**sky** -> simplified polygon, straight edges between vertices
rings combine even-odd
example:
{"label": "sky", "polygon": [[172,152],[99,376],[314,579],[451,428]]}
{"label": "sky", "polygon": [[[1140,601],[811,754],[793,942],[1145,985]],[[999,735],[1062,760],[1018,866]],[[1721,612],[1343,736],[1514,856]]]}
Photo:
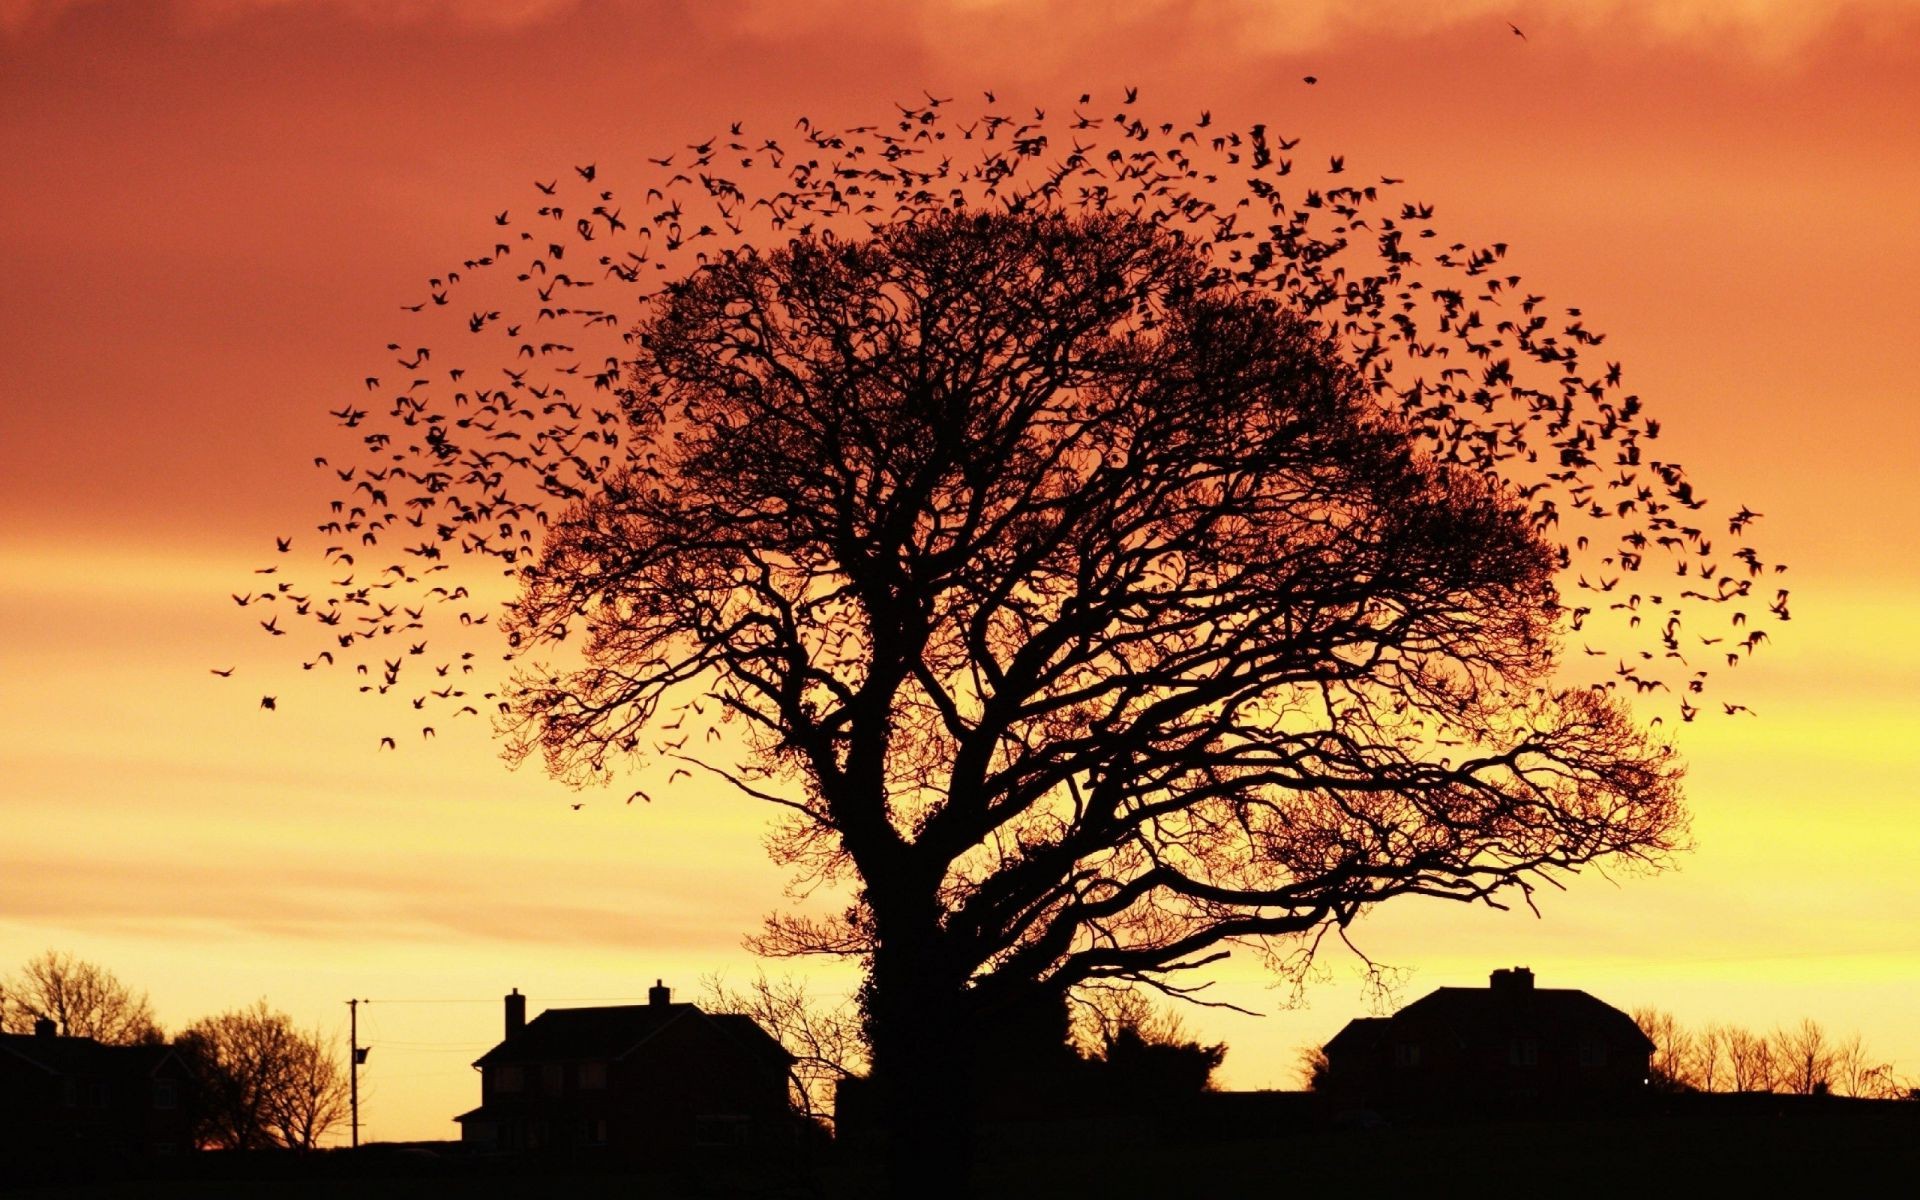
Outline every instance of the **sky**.
{"label": "sky", "polygon": [[[507,768],[487,727],[470,718],[383,753],[386,713],[300,665],[228,597],[254,588],[275,539],[323,520],[327,490],[309,462],[341,445],[328,411],[356,398],[425,281],[491,241],[492,217],[580,162],[616,178],[742,119],[770,130],[888,120],[894,101],[995,91],[1005,103],[1055,106],[1133,86],[1161,110],[1271,126],[1362,173],[1399,176],[1466,242],[1503,241],[1532,289],[1585,310],[1703,494],[1762,512],[1753,540],[1790,567],[1794,617],[1729,685],[1757,712],[1682,726],[1694,848],[1660,875],[1588,871],[1514,914],[1418,900],[1385,906],[1354,929],[1369,956],[1407,970],[1403,1000],[1513,964],[1616,1004],[1765,1029],[1811,1016],[1920,1077],[1920,644],[1911,636],[1920,602],[1920,440],[1905,289],[1919,276],[1920,4],[1890,1],[1376,3],[768,0],[0,0],[0,327],[7,362],[0,407],[0,974],[51,947],[97,962],[146,992],[170,1028],[263,997],[304,1024],[344,1035],[347,998],[360,997],[365,1138],[455,1137],[451,1117],[479,1102],[471,1061],[496,1040],[509,987],[545,1004],[639,998],[657,977],[690,999],[708,974],[743,980],[757,968],[740,939],[783,902],[784,874],[764,856],[765,813],[750,801],[696,786],[643,806]],[[1353,958],[1332,952],[1299,1004],[1238,957],[1217,969],[1213,995],[1267,1014],[1189,1011],[1189,1028],[1230,1045],[1221,1080],[1230,1087],[1294,1087],[1296,1051],[1369,1011]],[[851,976],[808,967],[822,996],[845,995]]]}

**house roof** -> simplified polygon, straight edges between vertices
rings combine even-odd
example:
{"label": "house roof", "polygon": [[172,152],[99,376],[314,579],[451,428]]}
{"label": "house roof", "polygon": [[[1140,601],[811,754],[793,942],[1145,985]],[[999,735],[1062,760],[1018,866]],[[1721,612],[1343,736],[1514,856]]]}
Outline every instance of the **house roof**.
{"label": "house roof", "polygon": [[1392,1023],[1391,1018],[1369,1017],[1350,1020],[1322,1049],[1329,1054],[1348,1049],[1372,1044]]}
{"label": "house roof", "polygon": [[47,1037],[30,1034],[0,1034],[0,1052],[21,1059],[55,1076],[93,1077],[152,1074],[175,1052],[167,1045],[120,1046],[103,1044],[90,1037],[61,1036]]}
{"label": "house roof", "polygon": [[742,1014],[708,1014],[689,1002],[660,1004],[548,1009],[533,1019],[518,1033],[495,1046],[473,1064],[479,1066],[502,1064],[578,1060],[617,1060],[637,1051],[655,1036],[675,1023],[690,1020],[711,1023],[749,1055],[765,1058],[784,1069],[792,1056],[754,1020]]}
{"label": "house roof", "polygon": [[1441,987],[1396,1012],[1391,1018],[1363,1018],[1350,1022],[1325,1046],[1329,1053],[1364,1047],[1398,1029],[1439,1029],[1463,1045],[1485,1044],[1521,1033],[1553,1041],[1596,1036],[1651,1052],[1653,1045],[1630,1016],[1579,989]]}

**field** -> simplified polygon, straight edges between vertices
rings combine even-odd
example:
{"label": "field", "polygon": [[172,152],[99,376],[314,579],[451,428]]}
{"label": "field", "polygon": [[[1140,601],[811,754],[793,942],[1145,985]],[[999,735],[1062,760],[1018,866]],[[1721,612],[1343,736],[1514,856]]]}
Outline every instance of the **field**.
{"label": "field", "polygon": [[[988,1148],[976,1170],[976,1191],[981,1197],[1264,1197],[1282,1193],[1366,1196],[1424,1193],[1439,1196],[1699,1194],[1841,1194],[1883,1188],[1907,1195],[1920,1183],[1920,1103],[1800,1103],[1767,1096],[1704,1104],[1679,1103],[1631,1117],[1309,1129],[1233,1140],[1073,1137],[1058,1145]],[[271,1194],[278,1200],[435,1198],[616,1197],[863,1197],[881,1193],[873,1163],[829,1151],[808,1162],[754,1163],[711,1161],[671,1168],[594,1171],[374,1146],[355,1155],[339,1151],[305,1159],[198,1156],[168,1174],[120,1181],[69,1181],[3,1190],[9,1195],[67,1200],[136,1196],[158,1200],[222,1200]]]}

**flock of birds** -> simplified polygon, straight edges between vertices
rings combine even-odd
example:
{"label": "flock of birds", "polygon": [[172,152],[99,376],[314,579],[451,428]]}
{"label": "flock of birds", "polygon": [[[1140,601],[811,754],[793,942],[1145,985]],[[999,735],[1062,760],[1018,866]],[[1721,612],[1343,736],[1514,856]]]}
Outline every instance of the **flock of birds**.
{"label": "flock of birds", "polygon": [[[1404,415],[1436,457],[1497,475],[1526,502],[1538,527],[1560,545],[1563,573],[1583,595],[1564,612],[1569,639],[1610,629],[1596,688],[1675,693],[1683,721],[1696,717],[1714,664],[1736,665],[1769,637],[1760,621],[1789,619],[1788,593],[1760,583],[1782,569],[1739,541],[1759,514],[1743,507],[1714,519],[1681,468],[1654,449],[1660,431],[1577,308],[1552,309],[1502,265],[1507,246],[1446,242],[1427,203],[1389,198],[1402,179],[1359,182],[1339,155],[1312,181],[1296,146],[1262,124],[1226,130],[1207,112],[1183,122],[1149,120],[1132,88],[1110,112],[1083,94],[1063,111],[1009,109],[990,92],[964,116],[953,100],[928,94],[880,123],[833,130],[802,116],[786,139],[749,134],[742,125],[648,161],[647,178],[623,199],[593,163],[534,185],[529,208],[496,212],[488,248],[436,274],[404,314],[438,331],[394,338],[391,363],[330,414],[357,442],[357,460],[313,459],[339,489],[314,531],[320,579],[303,587],[266,565],[253,589],[232,595],[269,636],[318,633],[304,670],[351,670],[362,693],[405,697],[414,711],[477,717],[511,712],[508,684],[475,671],[483,650],[512,662],[536,648],[516,632],[502,637],[484,585],[454,567],[489,562],[512,583],[536,561],[547,520],[616,471],[649,469],[635,450],[622,400],[623,340],[640,310],[675,281],[727,256],[801,237],[859,238],[882,226],[964,206],[1132,211],[1176,231],[1209,254],[1221,281],[1269,293],[1311,314],[1340,338],[1385,405]],[[1718,610],[1727,623],[1698,634],[1692,622]],[[275,549],[288,556],[308,539],[285,535]]]}

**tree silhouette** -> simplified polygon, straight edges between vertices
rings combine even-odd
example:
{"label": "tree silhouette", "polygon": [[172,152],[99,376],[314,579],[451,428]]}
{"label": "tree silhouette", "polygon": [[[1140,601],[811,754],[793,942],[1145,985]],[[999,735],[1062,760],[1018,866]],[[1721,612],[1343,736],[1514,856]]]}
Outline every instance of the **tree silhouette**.
{"label": "tree silhouette", "polygon": [[320,1035],[295,1028],[289,1015],[271,1009],[263,999],[251,1007],[204,1018],[191,1025],[174,1044],[193,1072],[197,1142],[207,1148],[250,1150],[270,1148],[309,1150],[346,1119],[348,1083],[336,1048]]}
{"label": "tree silhouette", "polygon": [[993,1013],[1094,980],[1164,981],[1220,956],[1222,946],[1308,934],[1398,894],[1484,899],[1547,869],[1666,850],[1680,821],[1672,767],[1605,696],[1550,686],[1554,559],[1514,498],[1478,474],[1422,456],[1316,329],[1292,312],[1220,285],[1184,241],[1134,218],[1031,213],[929,217],[851,244],[809,240],[720,264],[679,286],[638,330],[630,416],[649,460],[605,479],[554,523],[508,626],[522,640],[557,642],[586,613],[582,666],[524,678],[514,746],[562,776],[590,778],[680,692],[695,685],[750,731],[754,762],[713,771],[785,809],[782,856],[808,876],[856,878],[860,902],[840,921],[775,920],[761,941],[772,954],[855,953],[867,961],[873,1062],[905,1132],[964,1128],[965,1032]]}
{"label": "tree silhouette", "polygon": [[16,1033],[31,1033],[37,1019],[53,1020],[58,1035],[89,1038],[113,1045],[154,1044],[163,1039],[145,992],[136,993],[106,969],[50,949],[24,964],[18,973],[0,983],[0,1030]]}
{"label": "tree silhouette", "polygon": [[[596,165],[544,184],[531,219],[501,212],[493,248],[435,276],[413,313],[447,320],[472,353],[435,358],[424,333],[392,341],[404,384],[366,378],[383,405],[334,409],[365,457],[336,471],[344,490],[321,525],[325,582],[240,596],[319,621],[329,642],[308,669],[356,660],[361,692],[503,718],[511,750],[578,784],[670,762],[667,782],[709,770],[784,814],[771,847],[805,885],[844,884],[846,912],[772,918],[757,945],[771,954],[850,954],[867,966],[866,1026],[901,1168],[960,1186],[974,1041],[1091,983],[1134,982],[1181,994],[1195,969],[1240,946],[1298,973],[1323,935],[1399,894],[1501,903],[1586,862],[1656,860],[1682,837],[1676,764],[1632,723],[1621,694],[1671,691],[1692,721],[1709,678],[1683,622],[1718,605],[1731,608],[1728,666],[1754,651],[1788,603],[1751,595],[1766,566],[1750,547],[1718,555],[1690,480],[1646,449],[1660,434],[1576,308],[1554,316],[1499,266],[1507,249],[1439,240],[1430,205],[1386,202],[1388,186],[1303,182],[1264,124],[1234,131],[1142,119],[1131,93],[1110,121],[1073,108],[1072,137],[994,101],[970,124],[940,98],[902,107],[894,124],[832,132],[802,118],[799,150],[733,130],[663,158],[658,186],[623,207]],[[469,558],[496,563],[519,594],[499,623],[480,583],[440,573]],[[1601,679],[1564,679],[1561,637],[1600,642]],[[502,624],[516,682],[470,677]],[[1656,590],[1634,581],[1663,559],[1680,579]],[[1744,507],[1724,519],[1735,538],[1758,516]],[[1556,578],[1592,594],[1566,604]]]}

